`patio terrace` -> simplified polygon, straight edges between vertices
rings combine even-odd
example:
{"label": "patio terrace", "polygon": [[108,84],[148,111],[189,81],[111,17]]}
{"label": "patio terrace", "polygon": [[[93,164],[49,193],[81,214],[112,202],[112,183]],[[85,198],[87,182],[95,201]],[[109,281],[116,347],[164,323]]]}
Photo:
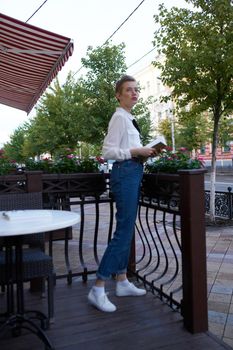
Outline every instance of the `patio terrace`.
{"label": "patio terrace", "polygon": [[[170,350],[185,350],[189,349],[198,350],[222,350],[230,348],[208,332],[204,333],[192,334],[185,330],[182,318],[179,313],[173,311],[159,299],[150,292],[144,297],[138,298],[127,297],[121,298],[114,297],[114,282],[109,282],[108,287],[111,299],[118,307],[117,311],[113,313],[102,313],[95,309],[87,303],[87,294],[93,282],[84,283],[78,278],[74,278],[72,285],[68,285],[64,279],[58,280],[55,290],[55,322],[46,333],[56,350],[115,350],[119,349],[126,350],[153,350],[157,349]],[[1,350],[7,350],[11,349],[18,350],[41,350],[45,348],[36,335],[23,331],[24,334],[19,337],[12,337],[8,331],[0,341]],[[47,304],[45,299],[38,299],[38,294],[30,293],[28,289],[26,292],[26,303],[29,309],[40,309],[46,313]],[[1,306],[4,302],[4,295],[0,296]]]}
{"label": "patio terrace", "polygon": [[[73,228],[72,237],[70,229],[66,232],[65,239],[54,240],[53,233],[46,248],[53,256],[57,277],[57,284],[55,290],[55,309],[56,321],[46,333],[56,349],[118,349],[119,345],[123,349],[208,349],[228,349],[227,345],[207,332],[207,309],[205,264],[206,260],[204,225],[204,208],[203,193],[200,201],[200,187],[203,188],[203,174],[184,175],[181,192],[185,194],[185,202],[180,204],[180,197],[176,195],[177,178],[168,180],[168,186],[162,187],[163,193],[151,200],[142,196],[136,228],[135,242],[129,267],[131,274],[138,283],[143,283],[149,291],[145,298],[115,298],[113,281],[109,286],[111,298],[118,306],[117,312],[109,315],[101,313],[87,304],[87,294],[91,285],[98,262],[114,227],[114,204],[108,192],[94,198],[77,195],[74,189],[70,189],[73,195],[67,194],[66,181],[60,185],[59,178],[54,184],[49,178],[42,192],[50,197],[56,208],[69,209],[81,213],[81,222]],[[8,332],[0,341],[1,349],[6,350],[13,348],[25,350],[33,348],[35,350],[44,348],[39,339],[32,334],[27,334],[13,339]],[[46,311],[46,299],[38,299],[38,294],[26,292],[25,298],[27,307]],[[38,191],[35,181],[31,181],[31,187],[18,180],[17,185],[22,183],[20,190]],[[4,309],[5,297],[3,293],[0,297],[0,309]],[[4,189],[12,187],[12,183],[4,182]],[[172,198],[168,200],[165,191],[171,192]],[[212,256],[209,244],[207,245],[210,260]],[[76,184],[72,178],[74,188]],[[210,291],[210,282],[207,289]]]}

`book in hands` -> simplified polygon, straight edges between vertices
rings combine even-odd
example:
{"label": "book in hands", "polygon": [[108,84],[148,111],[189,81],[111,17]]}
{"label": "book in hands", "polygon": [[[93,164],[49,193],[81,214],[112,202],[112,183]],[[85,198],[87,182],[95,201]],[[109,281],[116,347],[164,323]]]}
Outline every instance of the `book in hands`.
{"label": "book in hands", "polygon": [[150,148],[156,148],[154,149],[159,150],[165,148],[167,145],[165,138],[162,136],[158,136],[157,138],[153,140],[149,143],[146,145],[144,146]]}

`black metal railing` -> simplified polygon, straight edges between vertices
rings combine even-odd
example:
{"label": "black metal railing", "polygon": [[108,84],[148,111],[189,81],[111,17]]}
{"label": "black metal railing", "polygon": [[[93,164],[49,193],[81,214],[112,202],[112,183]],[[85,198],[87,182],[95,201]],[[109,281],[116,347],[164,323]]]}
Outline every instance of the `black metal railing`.
{"label": "black metal railing", "polygon": [[[142,194],[139,204],[137,221],[135,227],[135,261],[131,272],[140,280],[154,293],[158,294],[160,298],[167,301],[169,305],[176,308],[180,308],[181,302],[181,261],[180,222],[179,195],[174,194],[174,182],[170,182],[170,188],[166,187],[166,192],[163,184],[162,190],[160,185],[160,192],[154,193],[152,198]],[[69,194],[56,190],[48,194],[46,189],[44,196],[44,207],[49,208],[75,211],[80,213],[81,221],[73,231],[73,238],[70,233],[68,228],[64,240],[64,264],[61,263],[61,254],[58,264],[62,265],[67,268],[60,272],[58,267],[57,278],[62,278],[67,277],[68,283],[72,283],[72,277],[81,276],[84,282],[88,279],[88,275],[95,274],[100,260],[106,246],[113,234],[115,217],[114,202],[110,192],[107,178],[106,185],[106,190],[102,195],[88,196],[83,195],[79,196],[73,192]],[[61,242],[56,243],[51,232],[49,242],[49,251],[52,256],[55,250],[61,248]],[[75,248],[76,256],[72,253]],[[179,283],[175,280],[179,278]]]}
{"label": "black metal railing", "polygon": [[180,212],[179,207],[175,203],[174,199],[161,200],[142,196],[139,207],[138,218],[136,225],[136,277],[140,280],[155,294],[159,296],[161,300],[165,301],[173,308],[177,310],[181,308],[182,292],[181,261]]}
{"label": "black metal railing", "polygon": [[[139,205],[138,216],[135,228],[135,258],[134,267],[130,272],[136,276],[149,289],[172,307],[180,310],[182,297],[181,268],[180,216],[179,208],[174,205],[174,196],[171,203],[167,198],[167,205],[164,200],[152,199],[142,196]],[[49,207],[56,209],[66,209],[78,212],[81,217],[81,221],[73,230],[73,236],[70,240],[68,232],[64,242],[64,261],[62,262],[60,253],[61,249],[61,241],[53,240],[53,234],[50,235],[50,254],[59,255],[57,278],[62,278],[67,277],[68,283],[72,283],[74,277],[81,276],[83,281],[87,280],[89,275],[95,274],[100,260],[107,244],[111,238],[114,230],[114,222],[115,218],[114,201],[107,191],[104,195],[98,197],[84,196],[78,198],[67,196],[61,196],[61,194],[54,194]],[[63,266],[62,272],[59,265]]]}
{"label": "black metal railing", "polygon": [[[219,218],[231,220],[233,219],[233,198],[232,187],[228,187],[226,192],[219,191],[215,191],[215,216]],[[205,194],[205,210],[206,214],[209,214],[210,208],[210,191],[206,189]]]}

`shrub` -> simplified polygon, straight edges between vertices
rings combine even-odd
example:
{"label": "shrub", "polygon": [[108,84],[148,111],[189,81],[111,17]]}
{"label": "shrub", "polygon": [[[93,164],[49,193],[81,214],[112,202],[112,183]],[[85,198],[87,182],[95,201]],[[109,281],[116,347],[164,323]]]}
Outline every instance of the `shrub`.
{"label": "shrub", "polygon": [[166,148],[162,150],[160,154],[156,157],[149,163],[146,164],[145,169],[145,173],[157,173],[161,172],[170,173],[177,173],[178,170],[183,169],[196,169],[203,168],[204,164],[201,158],[194,158],[190,156],[190,152],[188,152],[186,148],[181,148],[177,151],[173,152],[170,147],[166,147]]}
{"label": "shrub", "polygon": [[4,154],[4,150],[0,149],[0,175],[6,175],[16,171],[17,169],[17,165],[15,160],[11,160],[7,157]]}

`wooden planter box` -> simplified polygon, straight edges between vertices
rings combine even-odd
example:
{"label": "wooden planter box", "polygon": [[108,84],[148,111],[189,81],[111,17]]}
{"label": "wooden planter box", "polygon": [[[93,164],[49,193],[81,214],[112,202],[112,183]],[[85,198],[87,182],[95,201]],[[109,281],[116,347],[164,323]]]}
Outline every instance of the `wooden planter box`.
{"label": "wooden planter box", "polygon": [[26,175],[22,173],[23,174],[19,174],[15,173],[17,174],[1,175],[0,178],[0,195],[3,194],[9,193],[10,192],[14,193],[19,192],[27,192],[26,189]]}
{"label": "wooden planter box", "polygon": [[180,191],[179,184],[180,179],[178,174],[156,173],[153,173],[149,174],[144,174],[143,176],[141,188],[141,192],[144,196],[153,197],[162,197],[162,196],[166,197],[174,195],[175,196],[179,196]]}
{"label": "wooden planter box", "polygon": [[106,191],[106,183],[105,178],[103,173],[74,173],[72,174],[43,174],[42,176],[43,190],[42,188],[43,193],[54,193],[52,192],[61,193],[69,193],[72,197],[77,196],[77,197],[84,196],[99,196]]}

